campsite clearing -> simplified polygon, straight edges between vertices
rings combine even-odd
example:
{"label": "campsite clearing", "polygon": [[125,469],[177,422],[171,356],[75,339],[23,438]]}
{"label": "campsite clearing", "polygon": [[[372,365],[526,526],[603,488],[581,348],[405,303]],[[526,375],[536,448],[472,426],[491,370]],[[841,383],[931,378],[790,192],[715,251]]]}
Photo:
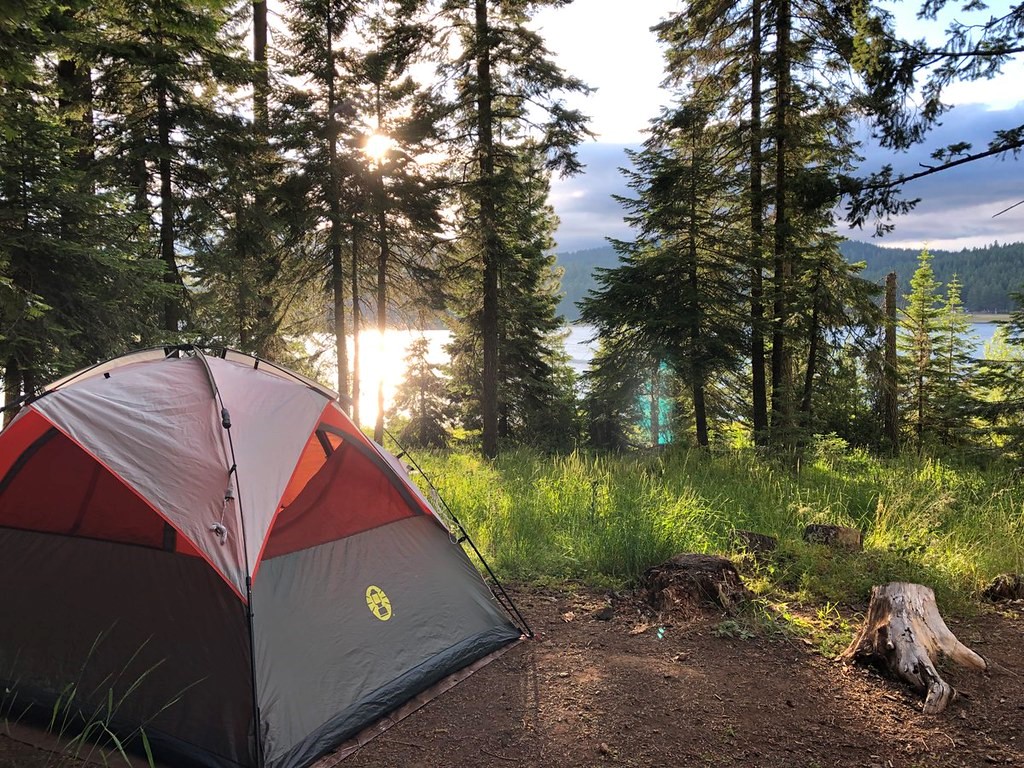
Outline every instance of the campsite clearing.
{"label": "campsite clearing", "polygon": [[[340,768],[479,766],[745,766],[756,768],[827,768],[835,766],[895,768],[977,768],[991,765],[1024,766],[1024,664],[1018,652],[1024,644],[1024,607],[1019,603],[999,612],[988,607],[972,619],[948,621],[955,634],[1010,671],[1004,676],[987,676],[950,666],[943,674],[962,693],[941,716],[923,716],[918,695],[869,671],[828,661],[802,639],[765,632],[752,636],[713,611],[679,623],[649,624],[628,601],[617,601],[614,612],[605,611],[605,593],[570,586],[559,590],[517,589],[514,595],[538,633],[373,741]],[[53,758],[0,735],[0,768],[38,768],[55,765]]]}

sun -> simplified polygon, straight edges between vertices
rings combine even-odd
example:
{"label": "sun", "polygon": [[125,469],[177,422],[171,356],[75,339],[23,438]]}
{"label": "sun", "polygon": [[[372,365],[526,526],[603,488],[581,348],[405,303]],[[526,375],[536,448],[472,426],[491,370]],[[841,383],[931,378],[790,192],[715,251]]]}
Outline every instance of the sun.
{"label": "sun", "polygon": [[380,163],[391,149],[395,146],[395,141],[388,135],[375,132],[368,136],[362,150],[365,155],[371,160],[376,163]]}

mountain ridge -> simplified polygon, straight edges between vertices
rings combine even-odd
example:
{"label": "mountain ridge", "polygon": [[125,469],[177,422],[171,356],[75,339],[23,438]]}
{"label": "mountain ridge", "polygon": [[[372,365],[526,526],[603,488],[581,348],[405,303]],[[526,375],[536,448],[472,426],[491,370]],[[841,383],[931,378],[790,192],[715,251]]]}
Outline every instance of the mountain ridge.
{"label": "mountain ridge", "polygon": [[[1024,289],[1024,242],[1001,244],[997,242],[987,246],[956,250],[928,249],[933,257],[933,268],[943,289],[955,273],[962,284],[962,298],[967,311],[975,313],[1006,313],[1016,308],[1010,293]],[[595,287],[593,272],[597,267],[610,268],[618,264],[618,255],[610,245],[556,254],[557,264],[563,269],[562,286],[564,294],[558,309],[568,322],[575,322],[580,315],[575,303],[583,298],[589,290]],[[881,284],[889,271],[896,271],[899,295],[908,293],[910,280],[916,268],[921,248],[890,248],[860,241],[848,240],[841,243],[840,250],[850,263],[865,262],[865,269],[859,274],[866,279]]]}

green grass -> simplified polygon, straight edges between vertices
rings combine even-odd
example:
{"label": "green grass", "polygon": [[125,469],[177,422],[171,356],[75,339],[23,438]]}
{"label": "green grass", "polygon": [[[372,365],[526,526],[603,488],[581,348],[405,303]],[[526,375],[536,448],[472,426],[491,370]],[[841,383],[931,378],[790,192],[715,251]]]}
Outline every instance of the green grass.
{"label": "green grass", "polygon": [[[917,581],[935,588],[942,609],[967,610],[978,589],[999,572],[1024,570],[1024,490],[1008,472],[913,457],[885,461],[845,447],[839,440],[824,440],[796,469],[761,457],[751,450],[701,451],[678,448],[651,455],[604,456],[579,453],[552,457],[525,450],[505,453],[493,463],[467,453],[417,453],[416,457],[500,576],[517,580],[578,579],[600,585],[629,583],[647,567],[680,552],[708,552],[739,556],[732,544],[733,529],[746,529],[778,537],[780,551],[767,563],[746,568],[744,575],[757,592],[791,600],[855,606],[866,602],[872,585],[897,580]],[[864,552],[843,553],[802,542],[801,532],[809,522],[856,526],[866,533]]]}

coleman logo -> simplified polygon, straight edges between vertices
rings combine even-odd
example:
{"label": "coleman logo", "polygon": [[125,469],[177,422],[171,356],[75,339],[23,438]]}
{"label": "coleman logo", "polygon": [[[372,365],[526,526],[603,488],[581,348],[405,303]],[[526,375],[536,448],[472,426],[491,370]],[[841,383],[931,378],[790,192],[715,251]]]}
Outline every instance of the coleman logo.
{"label": "coleman logo", "polygon": [[371,584],[366,591],[366,602],[369,609],[374,616],[382,621],[386,621],[390,619],[392,615],[391,603],[385,592],[379,587]]}

